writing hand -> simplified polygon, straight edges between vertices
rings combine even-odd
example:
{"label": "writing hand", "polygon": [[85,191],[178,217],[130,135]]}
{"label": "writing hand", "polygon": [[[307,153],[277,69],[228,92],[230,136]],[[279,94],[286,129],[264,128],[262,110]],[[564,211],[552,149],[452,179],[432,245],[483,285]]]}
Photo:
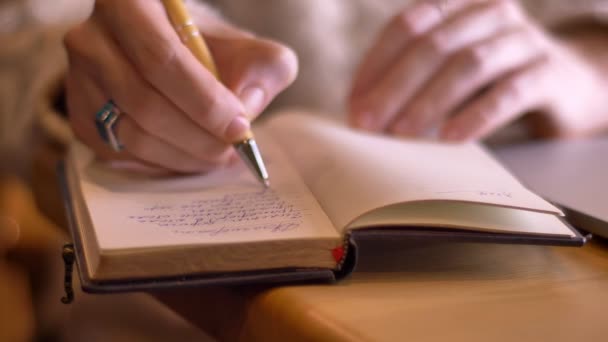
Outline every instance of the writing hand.
{"label": "writing hand", "polygon": [[606,88],[606,76],[601,76],[591,63],[579,55],[577,48],[551,35],[527,16],[517,2],[506,0],[456,0],[420,3],[398,14],[384,30],[363,62],[355,80],[350,100],[351,110],[350,119],[355,126],[378,132],[387,131],[397,135],[421,137],[438,130],[442,139],[457,141],[485,138],[499,128],[526,113],[536,111],[541,113],[547,133],[556,136],[574,136],[587,133],[602,124],[606,127],[607,119],[605,94]]}
{"label": "writing hand", "polygon": [[[178,172],[204,172],[225,164],[236,158],[230,144],[242,137],[249,128],[249,121],[259,114],[275,96],[293,81],[297,72],[297,59],[291,50],[277,43],[260,38],[231,26],[209,12],[199,13],[200,27],[215,58],[224,85],[202,66],[182,43],[169,21],[160,2],[147,0],[97,0],[91,17],[87,21],[71,30],[64,39],[69,59],[69,70],[67,78],[67,97],[70,122],[77,136],[104,159],[136,160],[155,167]],[[111,98],[123,112],[115,131],[125,150],[115,153],[98,137],[93,116]]]}

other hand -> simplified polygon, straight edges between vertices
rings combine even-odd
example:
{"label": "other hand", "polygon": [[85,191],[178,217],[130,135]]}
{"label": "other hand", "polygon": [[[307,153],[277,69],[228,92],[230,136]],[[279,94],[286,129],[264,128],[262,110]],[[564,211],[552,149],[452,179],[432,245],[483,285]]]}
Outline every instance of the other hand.
{"label": "other hand", "polygon": [[516,1],[504,0],[451,0],[420,3],[398,14],[384,30],[361,65],[352,89],[350,119],[355,126],[373,131],[385,131],[398,135],[413,137],[438,136],[445,140],[460,141],[484,138],[508,123],[528,112],[541,112],[548,135],[559,136],[575,136],[588,133],[607,123],[608,113],[605,94],[608,89],[606,78],[572,46],[552,35],[528,16]]}

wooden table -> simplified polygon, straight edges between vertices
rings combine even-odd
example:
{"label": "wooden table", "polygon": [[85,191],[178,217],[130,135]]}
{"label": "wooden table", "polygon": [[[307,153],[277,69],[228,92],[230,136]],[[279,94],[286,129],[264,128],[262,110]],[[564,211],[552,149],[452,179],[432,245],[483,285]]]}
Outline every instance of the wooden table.
{"label": "wooden table", "polygon": [[[216,288],[181,290],[156,295],[220,340],[287,341],[333,340],[338,341],[505,341],[608,341],[608,244],[606,240],[595,239],[583,248],[533,246],[463,244],[457,245],[420,244],[405,247],[391,246],[380,249],[381,253],[372,253],[362,249],[363,258],[357,272],[348,280],[332,285],[289,286],[274,288]],[[47,200],[44,204],[57,204],[45,212],[61,213],[60,201]],[[45,189],[43,198],[59,198],[57,193],[43,187],[36,188]]]}
{"label": "wooden table", "polygon": [[[595,240],[583,248],[499,245],[418,245],[399,250],[386,250],[380,255],[366,255],[366,262],[360,265],[360,271],[346,281],[333,285],[290,286],[271,289],[228,289],[194,290],[185,294],[183,307],[176,306],[179,311],[193,318],[210,333],[223,340],[294,341],[328,340],[345,341],[608,341],[608,242]],[[393,260],[389,265],[383,260]]]}

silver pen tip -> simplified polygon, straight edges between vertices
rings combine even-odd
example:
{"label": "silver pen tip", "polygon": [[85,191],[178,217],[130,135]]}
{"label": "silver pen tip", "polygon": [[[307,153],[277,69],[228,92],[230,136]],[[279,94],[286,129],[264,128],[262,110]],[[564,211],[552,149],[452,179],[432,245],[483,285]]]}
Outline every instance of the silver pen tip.
{"label": "silver pen tip", "polygon": [[266,188],[270,186],[269,178],[264,162],[262,158],[258,147],[254,139],[251,138],[235,144],[236,149],[241,158],[246,164],[254,174],[256,177]]}

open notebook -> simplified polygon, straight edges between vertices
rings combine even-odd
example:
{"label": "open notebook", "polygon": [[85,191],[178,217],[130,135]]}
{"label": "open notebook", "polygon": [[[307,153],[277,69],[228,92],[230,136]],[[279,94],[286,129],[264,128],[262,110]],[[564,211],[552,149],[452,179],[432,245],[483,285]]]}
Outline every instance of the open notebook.
{"label": "open notebook", "polygon": [[401,140],[358,132],[311,114],[292,112],[280,114],[256,129],[256,136],[271,176],[271,189],[263,189],[243,164],[204,175],[155,178],[121,172],[96,161],[90,151],[78,143],[72,147],[64,167],[67,202],[77,249],[80,269],[87,281],[103,291],[103,284],[160,284],[163,279],[210,279],[227,276],[227,283],[241,275],[301,272],[323,270],[326,275],[345,267],[344,262],[355,250],[358,237],[373,236],[377,239],[429,238],[462,241],[582,245],[585,239],[562,221],[560,210],[526,189],[479,145],[449,145]]}

